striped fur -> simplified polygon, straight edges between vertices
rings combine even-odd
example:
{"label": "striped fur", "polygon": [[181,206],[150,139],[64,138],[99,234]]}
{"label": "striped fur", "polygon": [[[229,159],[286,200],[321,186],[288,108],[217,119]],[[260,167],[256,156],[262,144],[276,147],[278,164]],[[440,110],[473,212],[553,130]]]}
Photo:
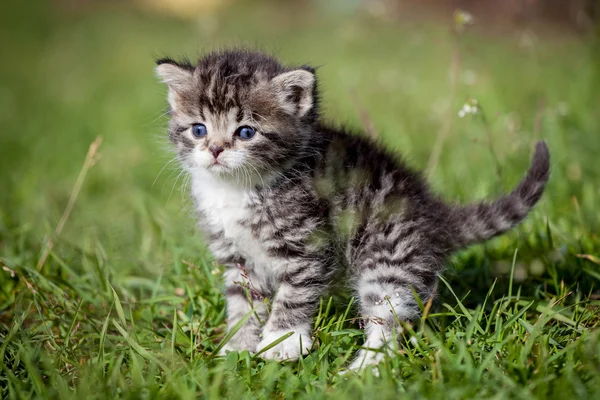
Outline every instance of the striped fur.
{"label": "striped fur", "polygon": [[[389,152],[370,140],[320,123],[315,72],[310,67],[287,68],[271,57],[247,51],[213,52],[194,65],[160,60],[156,72],[168,86],[171,109],[170,138],[177,150],[183,168],[191,175],[192,193],[210,249],[218,262],[228,267],[225,278],[229,325],[233,326],[252,309],[255,313],[228,344],[226,349],[258,351],[290,331],[295,334],[261,354],[266,359],[295,359],[312,348],[311,321],[323,292],[343,277],[347,277],[345,283],[353,288],[359,301],[360,315],[366,322],[366,347],[386,349],[400,320],[414,320],[419,314],[414,292],[424,300],[432,296],[438,274],[451,252],[467,245],[488,239],[509,229],[520,222],[539,199],[548,180],[549,154],[544,142],[538,143],[529,172],[513,192],[495,201],[466,206],[447,205],[431,192],[422,177]],[[351,367],[356,368],[379,362],[383,354],[364,349]],[[234,134],[239,126],[251,126],[258,132],[252,139],[244,140]],[[209,133],[200,139],[191,134],[191,125],[204,123]],[[216,158],[208,149],[213,144],[225,149]]]}

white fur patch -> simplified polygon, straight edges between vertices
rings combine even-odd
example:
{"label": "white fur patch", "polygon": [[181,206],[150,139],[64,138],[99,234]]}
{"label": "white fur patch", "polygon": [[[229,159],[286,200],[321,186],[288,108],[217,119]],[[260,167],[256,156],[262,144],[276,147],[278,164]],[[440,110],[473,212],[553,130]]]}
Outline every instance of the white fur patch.
{"label": "white fur patch", "polygon": [[[234,244],[236,253],[243,257],[247,262],[251,263],[254,271],[252,275],[253,283],[259,290],[263,290],[269,282],[273,282],[286,266],[278,263],[270,256],[266,243],[255,237],[249,227],[243,226],[241,222],[250,218],[251,214],[247,204],[251,194],[247,190],[233,183],[227,182],[212,174],[207,171],[194,171],[192,175],[192,193],[196,200],[197,207],[204,217],[204,224],[209,229],[216,232],[223,231],[225,237]],[[229,256],[227,254],[219,254],[220,249],[214,249],[213,253],[216,258]]]}

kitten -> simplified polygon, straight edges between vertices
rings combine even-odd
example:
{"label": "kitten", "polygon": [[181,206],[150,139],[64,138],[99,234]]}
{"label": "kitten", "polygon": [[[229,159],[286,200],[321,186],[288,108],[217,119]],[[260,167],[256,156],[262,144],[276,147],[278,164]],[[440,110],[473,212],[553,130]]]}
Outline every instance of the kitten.
{"label": "kitten", "polygon": [[[224,349],[258,351],[290,332],[294,334],[261,354],[264,359],[296,359],[312,348],[311,328],[313,315],[325,290],[342,278],[355,292],[361,316],[365,321],[366,348],[384,351],[360,350],[351,368],[379,363],[400,321],[418,319],[419,311],[414,291],[425,301],[431,296],[445,260],[453,251],[493,237],[517,225],[540,199],[549,175],[549,151],[543,142],[537,143],[531,166],[525,177],[511,193],[496,200],[466,206],[448,205],[431,192],[420,174],[407,167],[392,154],[366,138],[352,135],[322,123],[318,111],[318,94],[314,68],[306,66],[289,69],[270,56],[248,51],[236,50],[212,53],[200,59],[197,65],[165,59],[159,60],[156,73],[167,86],[171,115],[169,137],[176,148],[182,167],[191,175],[192,193],[209,246],[217,262],[225,266],[225,288],[229,329],[247,315],[252,315],[226,345]],[[262,297],[270,299],[269,311]]]}

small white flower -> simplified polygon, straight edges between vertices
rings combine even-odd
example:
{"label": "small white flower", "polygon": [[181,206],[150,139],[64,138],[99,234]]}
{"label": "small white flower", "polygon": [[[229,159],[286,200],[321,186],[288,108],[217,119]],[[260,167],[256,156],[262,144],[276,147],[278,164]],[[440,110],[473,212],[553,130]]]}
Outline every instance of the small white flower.
{"label": "small white flower", "polygon": [[415,336],[411,336],[410,338],[410,342],[415,346],[417,346],[418,342],[417,338]]}
{"label": "small white flower", "polygon": [[454,13],[454,18],[455,28],[459,31],[460,31],[464,30],[465,26],[473,24],[474,18],[472,14],[466,11],[462,10],[456,10]]}
{"label": "small white flower", "polygon": [[463,106],[461,110],[458,113],[458,117],[462,118],[468,114],[474,114],[478,113],[479,109],[478,107],[478,103],[476,99],[469,99]]}

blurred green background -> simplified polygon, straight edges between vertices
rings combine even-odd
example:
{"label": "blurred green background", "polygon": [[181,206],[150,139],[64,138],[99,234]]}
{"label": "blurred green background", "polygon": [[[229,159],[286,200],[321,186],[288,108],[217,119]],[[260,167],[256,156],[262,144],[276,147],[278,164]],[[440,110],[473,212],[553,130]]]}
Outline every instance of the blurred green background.
{"label": "blurred green background", "polygon": [[[246,46],[271,52],[289,64],[309,64],[318,67],[324,118],[358,131],[370,131],[419,169],[427,169],[432,186],[447,199],[465,202],[496,195],[513,186],[526,169],[534,141],[546,139],[552,155],[552,177],[542,202],[518,231],[455,256],[447,275],[456,293],[471,307],[479,305],[496,278],[500,279],[493,296],[499,299],[509,283],[515,248],[519,248],[513,276],[525,292],[542,299],[562,294],[565,284],[593,297],[600,277],[599,253],[600,201],[600,49],[597,36],[597,1],[515,1],[511,2],[363,0],[300,1],[180,0],[94,1],[56,0],[3,3],[0,15],[0,263],[0,333],[4,340],[14,327],[26,326],[22,340],[42,358],[55,353],[44,350],[42,335],[64,335],[86,313],[96,337],[114,301],[112,286],[126,305],[126,321],[144,321],[162,337],[153,317],[170,325],[174,310],[182,311],[182,317],[201,319],[209,341],[200,345],[200,352],[213,350],[223,324],[223,304],[213,266],[198,233],[185,186],[186,177],[180,174],[166,139],[166,90],[153,75],[154,58],[167,56],[196,58],[209,51],[228,46]],[[53,233],[64,211],[91,142],[102,136],[101,157],[88,173],[74,207],[58,237]],[[90,361],[97,352],[98,337],[80,338],[80,348],[65,350]],[[168,299],[148,316],[139,302],[162,296]],[[474,98],[479,102],[480,113],[459,118],[458,111]],[[69,298],[63,315],[51,307],[54,296]],[[55,244],[43,266],[35,268],[50,237]],[[61,376],[75,376],[84,367],[59,359],[55,362],[72,365]],[[1,349],[7,366],[17,357],[7,344]],[[455,301],[444,288],[440,301]],[[200,267],[194,274],[187,262]]]}

